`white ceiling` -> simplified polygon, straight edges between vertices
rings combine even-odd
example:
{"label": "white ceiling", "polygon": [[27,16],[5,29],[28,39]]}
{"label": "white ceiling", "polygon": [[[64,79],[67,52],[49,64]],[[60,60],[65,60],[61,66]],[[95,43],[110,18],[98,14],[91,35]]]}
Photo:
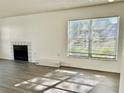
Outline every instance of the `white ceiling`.
{"label": "white ceiling", "polygon": [[[62,9],[65,9],[77,7],[89,6],[108,3],[111,3],[106,0],[0,0],[0,17],[6,17],[11,16],[22,15],[27,14],[38,13],[46,11],[50,11]],[[115,2],[122,1],[124,1],[124,0],[115,0]]]}

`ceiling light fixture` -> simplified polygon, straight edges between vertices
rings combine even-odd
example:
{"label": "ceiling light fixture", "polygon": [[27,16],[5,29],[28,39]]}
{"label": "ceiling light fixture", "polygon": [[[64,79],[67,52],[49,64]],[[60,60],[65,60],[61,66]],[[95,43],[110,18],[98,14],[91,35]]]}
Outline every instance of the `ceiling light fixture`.
{"label": "ceiling light fixture", "polygon": [[108,0],[108,2],[114,2],[116,0]]}

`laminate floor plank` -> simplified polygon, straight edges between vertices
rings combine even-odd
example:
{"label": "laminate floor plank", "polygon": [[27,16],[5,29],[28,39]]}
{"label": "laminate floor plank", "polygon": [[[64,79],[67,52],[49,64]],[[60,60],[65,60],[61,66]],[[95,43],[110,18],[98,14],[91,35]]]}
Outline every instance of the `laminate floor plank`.
{"label": "laminate floor plank", "polygon": [[[7,60],[0,60],[0,93],[45,93],[44,91],[42,92],[35,91],[31,90],[28,90],[24,88],[17,87],[14,85],[31,79],[39,77],[43,77],[47,76],[46,78],[51,78],[52,80],[52,77],[50,77],[45,74],[55,71],[59,68],[47,67],[41,66],[37,66],[31,63],[27,63],[21,62],[23,61],[18,62]],[[92,82],[94,82],[93,80],[99,80],[100,80],[100,83],[98,85],[94,84],[93,85],[97,85],[87,93],[118,93],[119,87],[119,81],[120,75],[115,73],[102,72],[98,71],[88,70],[84,69],[70,68],[66,67],[62,67],[58,70],[64,70],[73,71],[79,73],[79,74],[69,80],[66,81],[68,82],[77,84],[79,83],[83,83],[87,84],[90,81],[91,84],[90,85],[92,86]],[[51,88],[52,89],[48,89],[48,91],[46,93],[50,93],[50,90],[53,91],[62,91],[62,93],[65,93],[64,90],[62,90]],[[79,79],[83,82],[81,82],[78,80],[75,79]],[[53,78],[56,78],[54,76],[53,74]],[[85,83],[85,79],[87,80]],[[90,80],[91,79],[92,79],[92,81]],[[69,93],[71,92],[66,92]]]}

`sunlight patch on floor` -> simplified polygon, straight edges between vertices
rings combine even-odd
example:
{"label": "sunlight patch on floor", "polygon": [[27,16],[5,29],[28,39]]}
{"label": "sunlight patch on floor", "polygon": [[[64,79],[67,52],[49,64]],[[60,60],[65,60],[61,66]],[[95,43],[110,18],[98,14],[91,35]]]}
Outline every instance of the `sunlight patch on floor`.
{"label": "sunlight patch on floor", "polygon": [[45,93],[76,93],[74,92],[83,93],[87,93],[101,82],[101,78],[102,80],[103,76],[99,75],[90,76],[82,73],[72,71],[64,70],[57,70],[53,71],[44,75],[42,76],[44,77],[36,77],[32,79],[25,81],[22,82],[14,85],[15,87],[20,88],[21,88],[31,91],[40,92],[38,91]]}

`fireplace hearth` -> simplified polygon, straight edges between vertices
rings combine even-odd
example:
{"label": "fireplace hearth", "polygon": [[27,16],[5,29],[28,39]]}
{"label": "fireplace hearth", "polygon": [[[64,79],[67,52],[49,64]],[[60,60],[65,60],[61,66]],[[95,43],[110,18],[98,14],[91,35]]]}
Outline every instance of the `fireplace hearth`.
{"label": "fireplace hearth", "polygon": [[28,46],[26,45],[13,45],[14,59],[15,60],[29,61],[28,60]]}

